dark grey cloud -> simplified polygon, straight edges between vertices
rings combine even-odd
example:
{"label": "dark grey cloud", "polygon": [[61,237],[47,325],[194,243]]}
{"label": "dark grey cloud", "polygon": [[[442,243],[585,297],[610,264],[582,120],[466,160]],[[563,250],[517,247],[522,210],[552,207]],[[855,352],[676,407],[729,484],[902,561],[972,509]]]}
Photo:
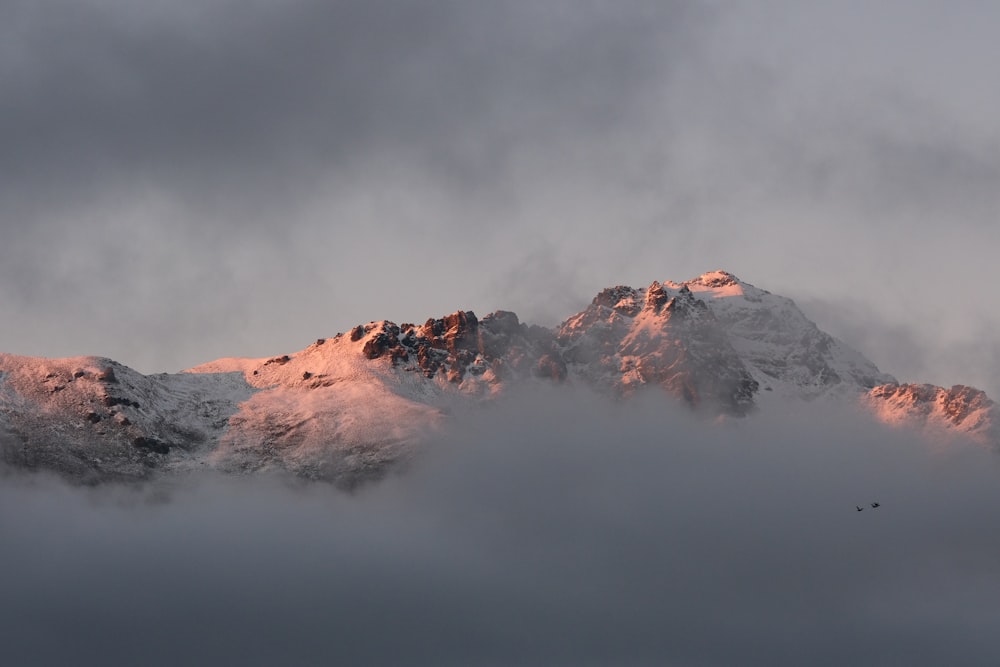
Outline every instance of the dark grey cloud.
{"label": "dark grey cloud", "polygon": [[[798,406],[782,419],[709,424],[664,407],[658,395],[615,406],[585,395],[542,394],[488,408],[465,419],[410,470],[349,497],[322,486],[255,479],[205,479],[130,491],[70,489],[48,480],[5,478],[0,486],[0,520],[5,538],[0,627],[4,627],[4,657],[17,664],[174,664],[184,662],[424,664],[570,664],[769,665],[994,664],[998,656],[992,631],[1000,585],[995,531],[989,530],[1000,491],[995,454],[957,442],[941,450],[911,434],[886,429],[856,415]],[[855,512],[876,499],[883,507]]]}
{"label": "dark grey cloud", "polygon": [[[459,309],[520,311],[525,319],[557,321],[606,285],[684,279],[721,267],[776,293],[796,291],[822,299],[861,298],[903,329],[919,328],[925,301],[949,301],[966,340],[980,334],[979,313],[999,313],[994,295],[956,296],[954,281],[988,285],[998,236],[1000,150],[993,71],[995,10],[980,4],[952,13],[928,3],[724,5],[694,2],[481,3],[427,2],[146,3],[141,9],[117,0],[14,2],[0,7],[1,173],[0,310],[7,313],[0,348],[40,355],[107,354],[144,371],[172,370],[227,355],[268,356],[371,319],[418,321]],[[988,314],[984,330],[1000,325]]]}
{"label": "dark grey cloud", "polygon": [[[484,247],[491,259],[484,273],[506,271],[531,238],[524,233],[536,220],[513,222],[528,190],[577,188],[580,165],[601,174],[615,135],[630,127],[650,94],[693,46],[709,14],[692,3],[409,3],[388,2],[160,3],[144,7],[98,2],[4,3],[1,31],[9,54],[0,70],[3,91],[0,215],[6,240],[0,251],[1,306],[20,315],[12,339],[34,354],[109,353],[148,370],[169,370],[219,354],[270,354],[275,344],[288,346],[286,321],[341,327],[380,317],[418,319],[478,304],[440,300],[409,313],[377,308],[398,280],[370,267],[413,268],[439,284],[484,263],[474,258]],[[308,304],[322,300],[331,308],[352,313],[342,318],[318,316]],[[367,274],[369,285],[358,294],[358,276]],[[414,299],[388,298],[395,309]],[[74,341],[65,333],[69,321],[80,338]],[[112,350],[100,350],[101,340],[114,341]],[[147,341],[165,342],[155,353]]]}
{"label": "dark grey cloud", "polygon": [[269,191],[253,203],[310,189],[322,168],[343,167],[382,151],[418,161],[427,169],[445,170],[461,189],[478,186],[522,142],[555,141],[561,136],[610,130],[631,112],[634,96],[663,71],[672,49],[679,49],[697,14],[687,3],[630,3],[623,11],[604,3],[507,3],[471,7],[467,3],[323,2],[298,0],[278,6],[265,3],[171,3],[136,10],[118,2],[5,3],[5,39],[14,55],[3,67],[2,83],[7,101],[3,118],[5,194],[26,183],[37,190],[106,188],[108,179],[153,183],[211,199],[253,195],[253,186],[266,185]]}

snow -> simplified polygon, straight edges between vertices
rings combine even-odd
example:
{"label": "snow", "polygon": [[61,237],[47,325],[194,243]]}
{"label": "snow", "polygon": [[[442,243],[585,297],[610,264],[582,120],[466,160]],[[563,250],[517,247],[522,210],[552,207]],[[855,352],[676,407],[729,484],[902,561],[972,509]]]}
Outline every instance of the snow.
{"label": "snow", "polygon": [[[0,430],[15,434],[23,446],[12,454],[23,465],[45,465],[80,475],[142,477],[155,470],[176,471],[209,466],[236,473],[285,468],[305,476],[339,479],[346,475],[376,474],[388,464],[408,457],[442,426],[448,412],[497,397],[526,382],[549,382],[526,374],[498,373],[482,352],[476,353],[461,381],[449,381],[443,371],[430,378],[412,360],[395,362],[388,355],[370,359],[363,352],[365,344],[395,324],[383,320],[369,322],[358,341],[345,334],[320,340],[298,352],[263,358],[223,358],[174,374],[144,375],[102,356],[53,359],[0,354]],[[558,330],[557,353],[566,356],[567,383],[630,389],[649,381],[649,368],[662,375],[678,370],[673,364],[686,364],[684,372],[745,372],[760,386],[751,399],[762,411],[789,400],[859,400],[880,420],[967,434],[984,441],[999,442],[996,425],[1000,425],[993,402],[973,390],[912,385],[906,391],[893,389],[895,379],[879,370],[860,353],[818,329],[790,300],[760,289],[720,269],[681,283],[667,281],[639,290],[621,286],[604,291],[587,310],[569,317]],[[157,442],[170,449],[166,454],[156,453]],[[142,443],[156,445],[148,452]]]}

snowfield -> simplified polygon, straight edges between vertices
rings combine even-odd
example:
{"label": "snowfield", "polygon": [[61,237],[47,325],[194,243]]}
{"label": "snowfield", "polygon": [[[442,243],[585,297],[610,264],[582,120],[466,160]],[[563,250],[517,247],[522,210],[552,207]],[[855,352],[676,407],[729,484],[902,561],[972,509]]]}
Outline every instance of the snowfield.
{"label": "snowfield", "polygon": [[463,310],[419,325],[374,321],[315,343],[300,351],[267,358],[224,358],[174,374],[143,375],[111,359],[96,357],[53,359],[0,354],[0,442],[4,462],[22,468],[54,470],[83,482],[148,478],[157,474],[207,468],[238,474],[286,470],[307,478],[332,480],[348,486],[383,475],[392,465],[407,460],[447,422],[451,414],[474,408],[533,385],[581,386],[616,399],[652,389],[709,417],[751,418],[760,411],[787,409],[789,402],[832,401],[859,405],[881,422],[918,429],[937,437],[969,437],[994,447],[1000,440],[996,404],[980,390],[962,386],[949,388],[899,383],[856,351],[819,329],[790,300],[744,282],[724,271],[714,271],[685,282],[655,282],[641,290],[621,285],[603,290],[587,308],[551,330],[522,323],[513,312],[498,311],[482,318]]}

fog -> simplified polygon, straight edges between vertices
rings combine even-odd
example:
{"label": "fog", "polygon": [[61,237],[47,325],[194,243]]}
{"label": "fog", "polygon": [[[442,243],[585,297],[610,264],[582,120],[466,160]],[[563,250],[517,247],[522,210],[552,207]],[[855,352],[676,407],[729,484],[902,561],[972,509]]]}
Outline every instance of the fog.
{"label": "fog", "polygon": [[904,381],[983,383],[965,368],[996,356],[1000,293],[992,289],[1000,230],[1000,87],[995,86],[1000,5],[899,0],[741,3],[694,0],[456,2],[452,0],[285,0],[281,3],[189,0],[136,3],[123,0],[4,0],[0,5],[0,174],[0,313],[0,351],[41,356],[103,355],[147,373],[181,370],[222,356],[278,356],[370,320],[418,322],[458,310],[512,310],[525,321],[551,325],[581,310],[605,286],[687,280],[720,267],[776,295],[857,305],[859,313],[845,328],[868,324],[864,313],[875,312],[889,331],[918,332],[915,364],[875,358],[892,340],[859,350]]}
{"label": "fog", "polygon": [[4,663],[20,665],[335,664],[479,665],[776,665],[995,664],[1000,655],[993,632],[1000,609],[1000,536],[993,528],[1000,499],[1000,467],[994,454],[965,442],[936,442],[879,425],[851,411],[796,407],[783,415],[717,423],[664,406],[659,394],[616,405],[586,395],[563,392],[520,397],[459,419],[408,468],[352,494],[282,478],[192,477],[141,487],[77,488],[47,477],[9,473],[0,482],[0,532],[3,536],[0,619]]}

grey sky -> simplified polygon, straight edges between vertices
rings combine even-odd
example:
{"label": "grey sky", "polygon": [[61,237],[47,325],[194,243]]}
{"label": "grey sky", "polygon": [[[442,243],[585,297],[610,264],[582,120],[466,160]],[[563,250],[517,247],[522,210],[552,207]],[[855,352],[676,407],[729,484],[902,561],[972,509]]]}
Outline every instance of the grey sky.
{"label": "grey sky", "polygon": [[146,489],[71,489],[45,478],[5,478],[0,485],[0,530],[4,537],[0,615],[1,655],[17,665],[335,664],[398,665],[887,665],[996,665],[995,619],[1000,611],[1000,538],[992,527],[1000,496],[998,458],[986,449],[959,443],[937,451],[924,439],[824,406],[799,406],[787,416],[740,421],[739,428],[698,422],[688,411],[665,409],[659,394],[619,404],[577,393],[529,395],[459,419],[453,431],[407,472],[348,497],[325,485],[298,485],[260,478],[189,479]]}
{"label": "grey sky", "polygon": [[[995,84],[997,9],[989,3],[615,2],[216,2],[6,1],[0,7],[0,349],[37,355],[106,354],[146,372],[176,370],[223,355],[263,356],[287,351],[372,318],[415,322],[459,309],[512,309],[528,320],[554,324],[610,284],[686,279],[722,267],[765,289],[869,318],[825,323],[830,332],[876,342],[864,351],[885,370],[908,380],[978,384],[994,391],[1000,298],[993,291],[994,254],[1000,246],[1000,91]],[[971,379],[947,359],[955,352],[992,360]],[[879,355],[892,331],[908,336],[915,356]]]}

